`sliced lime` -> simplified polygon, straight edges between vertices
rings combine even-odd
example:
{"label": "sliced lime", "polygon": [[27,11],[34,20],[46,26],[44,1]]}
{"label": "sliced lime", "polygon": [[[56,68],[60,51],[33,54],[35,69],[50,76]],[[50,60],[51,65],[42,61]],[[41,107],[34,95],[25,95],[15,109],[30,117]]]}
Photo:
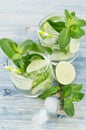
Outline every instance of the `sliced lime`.
{"label": "sliced lime", "polygon": [[36,60],[29,64],[26,70],[27,73],[31,73],[31,72],[40,70],[41,69],[49,64],[49,60],[44,59],[46,60],[42,60],[38,59],[40,60]]}
{"label": "sliced lime", "polygon": [[41,30],[44,32],[45,32],[53,36],[57,35],[58,34],[51,26],[51,25],[47,22],[46,21],[40,29]]}
{"label": "sliced lime", "polygon": [[56,42],[57,42],[57,38],[58,32],[57,32],[52,28],[48,22],[45,22],[40,28],[38,32],[40,37],[42,38],[40,39],[43,46],[51,47],[51,49]]}
{"label": "sliced lime", "polygon": [[59,33],[55,31],[48,22],[45,22],[40,28],[38,32],[39,34],[46,44],[49,44],[49,47],[52,42],[52,44],[57,42],[55,41],[57,40],[56,37],[58,34]]}
{"label": "sliced lime", "polygon": [[[33,86],[32,89],[39,85],[39,84],[46,80],[49,76],[52,76],[50,67],[48,67],[47,69],[45,68],[44,71],[41,71],[42,72],[37,74],[36,76],[34,77],[33,85],[32,86]],[[46,69],[46,71],[45,70]],[[33,73],[35,73],[33,72]],[[41,69],[42,70],[42,69]]]}
{"label": "sliced lime", "polygon": [[50,76],[49,78],[48,78],[44,81],[34,88],[33,88],[31,92],[33,93],[31,94],[36,94],[38,91],[48,88],[51,83],[51,79],[52,80]]}
{"label": "sliced lime", "polygon": [[64,85],[69,84],[74,80],[75,76],[76,75],[75,70],[73,66],[73,65],[68,62],[64,61],[61,61],[61,62],[57,64],[56,69],[56,77],[59,83],[63,84]]}

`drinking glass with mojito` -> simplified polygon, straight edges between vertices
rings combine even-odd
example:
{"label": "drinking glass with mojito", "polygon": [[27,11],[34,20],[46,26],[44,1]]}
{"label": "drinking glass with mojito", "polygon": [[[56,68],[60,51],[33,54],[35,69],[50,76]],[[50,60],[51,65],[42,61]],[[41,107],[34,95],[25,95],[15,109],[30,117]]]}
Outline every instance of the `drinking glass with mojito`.
{"label": "drinking glass with mojito", "polygon": [[31,40],[27,40],[20,44],[18,44],[10,39],[2,38],[0,41],[1,48],[5,53],[8,57],[7,65],[5,67],[8,71],[9,69],[9,74],[12,82],[17,89],[24,95],[29,97],[32,96],[34,97],[38,95],[47,89],[51,85],[52,81],[52,67],[50,62],[48,58],[44,55],[41,46]]}
{"label": "drinking glass with mojito", "polygon": [[51,61],[56,62],[64,60],[69,61],[73,60],[76,56],[79,48],[80,43],[80,39],[85,33],[83,29],[81,28],[85,26],[86,26],[86,21],[82,19],[80,19],[76,16],[75,12],[69,12],[67,9],[66,11],[65,9],[63,17],[61,14],[61,16],[57,14],[55,14],[47,16],[43,19],[41,21],[39,25],[38,33],[39,39],[40,42],[42,46],[46,48],[47,47],[51,49],[52,53],[50,56]]}

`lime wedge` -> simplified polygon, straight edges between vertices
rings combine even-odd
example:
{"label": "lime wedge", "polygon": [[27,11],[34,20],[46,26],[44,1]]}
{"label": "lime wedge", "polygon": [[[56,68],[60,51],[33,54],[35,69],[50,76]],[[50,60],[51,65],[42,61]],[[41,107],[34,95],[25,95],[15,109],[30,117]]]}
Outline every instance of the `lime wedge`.
{"label": "lime wedge", "polygon": [[40,28],[38,32],[39,35],[42,39],[43,40],[42,43],[45,43],[41,45],[45,46],[52,47],[54,43],[55,44],[57,42],[57,38],[58,32],[55,31],[48,22],[45,22]]}
{"label": "lime wedge", "polygon": [[61,62],[57,64],[56,69],[56,77],[59,83],[63,84],[64,85],[70,84],[74,79],[76,74],[75,71],[74,67],[73,66],[73,65],[68,62],[64,61],[61,61]]}
{"label": "lime wedge", "polygon": [[50,77],[48,78],[37,86],[33,89],[32,88],[32,92],[31,90],[32,94],[36,94],[38,91],[43,90],[44,90],[50,86],[51,82],[52,79]]}
{"label": "lime wedge", "polygon": [[80,43],[80,40],[78,39],[71,39],[70,46],[70,52],[72,53],[76,53],[78,51]]}
{"label": "lime wedge", "polygon": [[57,37],[58,32],[55,31],[48,22],[45,22],[40,28],[38,32],[42,39],[46,40],[49,39],[49,40],[53,38],[56,40],[56,35]]}
{"label": "lime wedge", "polygon": [[42,31],[47,33],[53,36],[58,34],[51,26],[48,22],[45,22],[43,26],[40,28]]}
{"label": "lime wedge", "polygon": [[27,73],[34,72],[32,71],[37,71],[41,69],[49,64],[49,61],[47,60],[36,60],[34,61],[28,65],[27,69],[26,70]]}

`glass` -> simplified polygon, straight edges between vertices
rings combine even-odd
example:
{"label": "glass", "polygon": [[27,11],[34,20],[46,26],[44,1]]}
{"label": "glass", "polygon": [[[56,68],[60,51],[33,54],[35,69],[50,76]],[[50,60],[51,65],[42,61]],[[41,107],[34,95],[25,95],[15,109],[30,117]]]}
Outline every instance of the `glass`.
{"label": "glass", "polygon": [[[11,71],[9,72],[10,78],[12,82],[15,87],[16,88],[18,89],[20,93],[27,97],[36,97],[48,88],[51,87],[52,82],[53,78],[52,67],[51,63],[48,58],[46,58],[47,62],[47,65],[40,69],[36,71],[30,72],[27,77],[25,77],[22,75],[16,74],[16,73]],[[12,62],[8,60],[7,65],[12,67],[14,68],[15,66]],[[35,63],[34,66],[36,65]]]}
{"label": "glass", "polygon": [[59,33],[55,31],[47,21],[49,19],[51,19],[56,22],[59,21],[64,21],[64,17],[63,16],[59,16],[55,14],[51,15],[49,15],[43,18],[39,24],[38,31],[39,42],[40,42],[43,47],[47,47],[51,48],[53,52],[50,56],[50,60],[54,63],[56,63],[63,60],[67,61],[71,61],[75,59],[76,58],[80,43],[79,39],[71,39],[70,43],[64,50],[60,49],[59,45],[57,44],[57,40]]}

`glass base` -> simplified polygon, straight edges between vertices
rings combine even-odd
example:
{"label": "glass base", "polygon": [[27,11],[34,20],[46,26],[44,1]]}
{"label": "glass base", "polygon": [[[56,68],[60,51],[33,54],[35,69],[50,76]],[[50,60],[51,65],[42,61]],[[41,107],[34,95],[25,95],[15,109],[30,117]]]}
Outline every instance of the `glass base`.
{"label": "glass base", "polygon": [[56,61],[55,58],[53,60],[54,55],[52,55],[52,59],[50,55],[50,58],[53,66],[54,65],[55,65],[61,61],[67,61],[71,63],[75,60],[78,55],[78,51],[77,53],[72,55],[68,57],[69,56],[60,58],[59,57]]}
{"label": "glass base", "polygon": [[41,90],[37,93],[35,94],[31,94],[29,90],[24,90],[17,88],[13,83],[14,87],[18,90],[18,92],[22,94],[22,96],[30,98],[36,98],[44,91]]}

